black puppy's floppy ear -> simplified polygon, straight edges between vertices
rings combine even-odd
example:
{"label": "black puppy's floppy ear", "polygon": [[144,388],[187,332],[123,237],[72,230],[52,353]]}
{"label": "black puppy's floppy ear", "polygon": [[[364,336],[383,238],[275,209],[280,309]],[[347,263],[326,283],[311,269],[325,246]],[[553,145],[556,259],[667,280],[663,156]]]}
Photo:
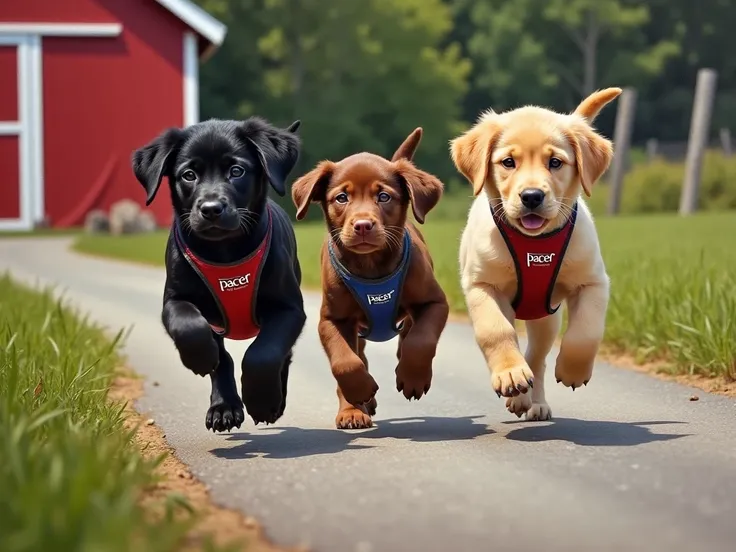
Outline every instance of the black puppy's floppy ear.
{"label": "black puppy's floppy ear", "polygon": [[418,223],[423,224],[427,213],[436,206],[442,196],[444,188],[443,184],[437,177],[419,169],[411,162],[406,159],[399,159],[393,163],[396,174],[408,194],[414,216]]}
{"label": "black puppy's floppy ear", "polygon": [[252,117],[244,121],[240,129],[242,136],[254,146],[267,179],[279,196],[285,196],[285,181],[298,159],[300,146],[300,139],[294,132],[300,125],[300,121],[296,121],[285,130],[273,126],[259,117]]}
{"label": "black puppy's floppy ear", "polygon": [[183,141],[184,133],[180,128],[170,128],[165,131],[157,138],[134,152],[132,158],[132,168],[137,179],[145,189],[147,193],[146,206],[150,205],[156,195],[164,176],[169,174],[171,169],[170,165],[176,155],[173,155]]}

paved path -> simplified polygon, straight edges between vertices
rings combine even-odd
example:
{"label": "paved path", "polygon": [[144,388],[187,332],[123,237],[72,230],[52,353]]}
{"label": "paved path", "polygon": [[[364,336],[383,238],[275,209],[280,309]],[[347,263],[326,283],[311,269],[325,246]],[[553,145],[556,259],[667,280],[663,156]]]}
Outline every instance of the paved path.
{"label": "paved path", "polygon": [[[286,415],[274,426],[256,429],[248,418],[242,430],[229,435],[213,435],[204,429],[204,416],[208,406],[209,382],[184,370],[159,321],[163,270],[81,257],[67,251],[68,239],[44,240],[26,239],[0,240],[0,271],[10,268],[20,280],[58,283],[78,306],[111,329],[133,326],[126,348],[131,365],[148,378],[140,408],[151,412],[182,460],[211,487],[215,500],[258,517],[277,544],[308,544],[318,551],[395,552],[551,551],[558,552],[721,552],[736,550],[736,401],[600,364],[589,386],[575,393],[556,385],[548,372],[548,399],[556,417],[553,422],[527,423],[508,414],[491,389],[488,375],[468,325],[449,324],[440,343],[432,390],[422,401],[409,403],[393,389],[394,344],[369,344],[368,355],[379,385],[377,427],[359,432],[340,432],[332,427],[337,404],[333,380],[316,336],[318,298],[307,295],[308,321],[294,357]],[[244,344],[228,343],[237,365]],[[701,397],[696,403],[687,399],[695,392]]]}

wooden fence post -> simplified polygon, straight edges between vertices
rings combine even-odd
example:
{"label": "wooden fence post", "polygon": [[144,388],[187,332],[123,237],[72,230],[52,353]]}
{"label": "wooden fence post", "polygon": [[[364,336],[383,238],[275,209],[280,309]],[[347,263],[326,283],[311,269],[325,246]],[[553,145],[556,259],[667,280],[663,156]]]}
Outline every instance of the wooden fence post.
{"label": "wooden fence post", "polygon": [[732,139],[730,129],[726,128],[722,128],[720,131],[720,139],[723,152],[724,156],[729,157],[733,154],[732,146]]}
{"label": "wooden fence post", "polygon": [[627,169],[628,154],[635,115],[636,90],[632,88],[625,88],[618,101],[613,141],[614,145],[614,156],[611,166],[610,193],[607,213],[611,215],[619,214],[624,177]]}
{"label": "wooden fence post", "polygon": [[708,68],[703,68],[698,71],[687,152],[685,172],[680,201],[679,213],[684,216],[694,213],[697,209],[703,157],[708,144],[709,132],[713,105],[715,97],[717,74],[715,70]]}
{"label": "wooden fence post", "polygon": [[656,138],[652,138],[646,141],[646,146],[647,162],[652,163],[656,159],[658,148],[658,141]]}

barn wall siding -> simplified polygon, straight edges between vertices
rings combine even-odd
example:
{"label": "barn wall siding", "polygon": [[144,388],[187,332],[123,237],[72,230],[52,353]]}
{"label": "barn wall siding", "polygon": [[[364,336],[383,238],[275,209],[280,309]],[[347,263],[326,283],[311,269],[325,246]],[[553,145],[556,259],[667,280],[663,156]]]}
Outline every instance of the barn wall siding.
{"label": "barn wall siding", "polygon": [[[124,30],[119,37],[92,38],[44,37],[42,41],[45,199],[46,212],[53,226],[66,227],[82,224],[87,211],[92,208],[108,209],[112,203],[123,198],[131,198],[143,204],[146,195],[132,174],[130,159],[133,150],[152,139],[167,127],[183,125],[183,37],[188,27],[153,0],[64,0],[25,0],[0,5],[0,21],[59,23],[121,23]],[[160,196],[151,207],[160,225],[169,225],[171,218],[167,186],[163,183]]]}

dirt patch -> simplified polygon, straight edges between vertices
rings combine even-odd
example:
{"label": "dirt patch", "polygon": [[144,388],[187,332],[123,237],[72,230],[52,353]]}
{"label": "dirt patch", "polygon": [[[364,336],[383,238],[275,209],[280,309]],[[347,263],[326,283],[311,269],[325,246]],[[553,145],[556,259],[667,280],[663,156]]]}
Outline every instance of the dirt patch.
{"label": "dirt patch", "polygon": [[270,543],[256,520],[237,511],[218,506],[212,501],[207,486],[193,476],[186,465],[177,459],[172,448],[168,444],[162,431],[153,421],[141,415],[132,408],[132,402],[143,394],[143,381],[127,372],[123,372],[115,380],[109,392],[110,399],[117,402],[127,402],[125,428],[136,429],[135,441],[141,447],[142,453],[146,458],[157,457],[166,452],[165,460],[157,467],[156,473],[160,479],[155,486],[145,490],[141,499],[144,506],[153,508],[162,503],[167,495],[174,493],[184,496],[197,513],[197,520],[180,550],[184,552],[204,551],[208,538],[220,546],[237,546],[239,550],[251,552],[306,552],[305,548],[281,548]]}
{"label": "dirt patch", "polygon": [[691,386],[703,390],[704,392],[718,394],[730,397],[736,397],[736,381],[729,381],[722,377],[709,377],[698,375],[674,374],[667,372],[667,364],[663,362],[640,363],[633,356],[622,354],[614,354],[604,350],[599,356],[604,361],[614,366],[639,372],[668,381],[674,381],[681,384]]}

